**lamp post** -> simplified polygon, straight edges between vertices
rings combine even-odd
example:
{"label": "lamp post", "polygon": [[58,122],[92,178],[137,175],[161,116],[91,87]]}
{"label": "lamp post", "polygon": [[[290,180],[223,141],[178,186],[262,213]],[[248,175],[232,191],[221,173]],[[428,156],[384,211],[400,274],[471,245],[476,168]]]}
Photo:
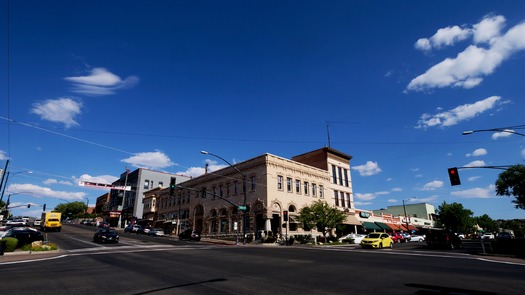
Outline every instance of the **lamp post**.
{"label": "lamp post", "polygon": [[[243,245],[246,244],[246,208],[247,195],[246,190],[246,175],[242,172],[236,167],[223,158],[215,154],[207,152],[208,151],[201,151],[201,154],[211,155],[220,159],[226,163],[232,168],[238,172],[242,177],[243,185],[243,203],[242,207],[243,215]],[[237,208],[241,209],[240,206],[237,205]]]}
{"label": "lamp post", "polygon": [[[25,171],[20,171],[12,173],[9,170],[6,175],[5,181],[3,184],[2,191],[0,197],[0,202],[1,204],[4,195],[5,189],[6,189],[9,178],[10,175],[14,175],[22,173],[27,173],[31,174],[34,172],[27,170],[23,170]],[[3,180],[3,175],[2,178]],[[5,170],[4,171],[5,173]]]}
{"label": "lamp post", "polygon": [[409,230],[409,219],[407,215],[405,203],[405,201],[408,201],[413,199],[415,198],[408,198],[410,199],[402,200],[404,213],[405,217],[405,222],[407,230]]}
{"label": "lamp post", "polygon": [[523,133],[518,132],[512,129],[525,129],[525,125],[517,125],[515,126],[504,127],[498,128],[484,129],[465,131],[461,133],[464,135],[468,135],[479,132],[502,132],[519,135],[521,136],[525,136],[525,134]]}

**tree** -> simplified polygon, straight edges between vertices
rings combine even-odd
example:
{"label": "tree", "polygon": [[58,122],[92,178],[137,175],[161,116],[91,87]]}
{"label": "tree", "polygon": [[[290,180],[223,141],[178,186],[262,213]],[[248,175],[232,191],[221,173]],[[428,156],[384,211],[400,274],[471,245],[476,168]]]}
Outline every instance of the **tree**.
{"label": "tree", "polygon": [[346,219],[346,214],[343,212],[323,201],[320,200],[313,203],[309,206],[303,207],[299,212],[298,218],[306,227],[311,228],[316,227],[318,231],[322,232],[324,238],[326,239],[326,234],[340,224]]}
{"label": "tree", "polygon": [[69,215],[77,217],[82,217],[84,216],[87,209],[87,205],[83,202],[79,201],[74,201],[76,202],[63,203],[59,204],[55,207],[53,211],[63,213],[63,215],[67,215],[64,217],[69,217]]}
{"label": "tree", "polygon": [[455,232],[470,233],[474,227],[475,221],[473,217],[472,218],[473,212],[470,210],[464,208],[462,204],[455,202],[451,204],[444,202],[438,207],[437,211],[438,219],[437,224],[442,227],[447,228]]}
{"label": "tree", "polygon": [[525,209],[525,165],[518,164],[510,167],[505,171],[499,174],[498,178],[496,182],[496,194],[499,196],[514,196],[515,200],[512,201],[517,209]]}
{"label": "tree", "polygon": [[498,225],[496,221],[495,221],[486,214],[483,215],[478,217],[476,217],[474,218],[477,224],[478,225],[486,231],[489,232],[497,232],[498,230]]}

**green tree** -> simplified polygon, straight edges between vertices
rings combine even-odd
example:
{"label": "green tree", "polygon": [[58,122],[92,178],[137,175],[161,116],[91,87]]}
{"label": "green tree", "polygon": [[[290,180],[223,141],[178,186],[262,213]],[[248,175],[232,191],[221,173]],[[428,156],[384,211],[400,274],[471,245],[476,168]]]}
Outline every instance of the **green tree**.
{"label": "green tree", "polygon": [[470,210],[464,208],[462,204],[455,202],[451,204],[444,202],[437,209],[438,220],[437,222],[438,226],[449,229],[456,232],[469,233],[473,230],[475,223],[473,216],[472,218],[473,212]]}
{"label": "green tree", "polygon": [[525,165],[518,164],[510,167],[505,171],[499,174],[498,178],[496,182],[496,194],[499,196],[513,196],[516,198],[512,201],[515,205],[515,208],[521,209],[525,209]]}
{"label": "green tree", "polygon": [[54,209],[53,211],[62,213],[64,218],[69,217],[80,217],[78,218],[84,217],[86,210],[87,210],[87,206],[84,202],[80,201],[74,201],[76,202],[62,203],[58,204]]}
{"label": "green tree", "polygon": [[486,231],[489,232],[497,232],[498,230],[498,225],[496,221],[495,221],[486,214],[483,215],[478,217],[476,217],[474,218],[477,224],[478,225]]}
{"label": "green tree", "polygon": [[298,218],[307,228],[311,228],[316,227],[318,231],[322,232],[324,238],[326,239],[326,234],[339,225],[344,221],[346,217],[345,213],[332,206],[328,205],[328,203],[319,200],[313,203],[309,206],[304,206],[299,212]]}

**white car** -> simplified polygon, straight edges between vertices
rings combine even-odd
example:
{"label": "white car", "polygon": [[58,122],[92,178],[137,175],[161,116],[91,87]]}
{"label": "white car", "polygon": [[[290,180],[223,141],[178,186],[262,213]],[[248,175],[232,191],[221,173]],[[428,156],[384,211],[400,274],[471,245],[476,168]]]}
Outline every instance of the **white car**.
{"label": "white car", "polygon": [[41,220],[39,219],[35,219],[33,223],[33,226],[37,227],[35,226],[40,226],[41,224]]}
{"label": "white car", "polygon": [[352,243],[356,244],[360,244],[360,242],[367,236],[363,234],[356,234],[351,233],[338,239],[341,243],[344,240],[352,239],[355,241]]}
{"label": "white car", "polygon": [[496,238],[494,236],[494,234],[490,233],[484,233],[481,238],[484,239],[492,239]]}
{"label": "white car", "polygon": [[410,242],[424,242],[425,240],[425,236],[423,235],[412,235],[410,239]]}

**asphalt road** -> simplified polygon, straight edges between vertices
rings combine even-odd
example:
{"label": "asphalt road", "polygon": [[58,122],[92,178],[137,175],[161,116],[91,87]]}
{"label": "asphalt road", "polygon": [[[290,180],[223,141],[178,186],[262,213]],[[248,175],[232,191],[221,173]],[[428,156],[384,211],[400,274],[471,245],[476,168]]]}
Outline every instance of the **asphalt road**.
{"label": "asphalt road", "polygon": [[94,229],[66,226],[61,233],[49,233],[48,240],[58,242],[63,250],[60,256],[13,263],[0,263],[0,293],[7,294],[332,294],[522,294],[525,289],[525,265],[487,260],[481,257],[456,252],[419,250],[417,246],[407,245],[381,250],[365,250],[354,247],[286,247],[216,245],[207,243],[183,242],[175,240],[123,234],[118,245],[100,245],[90,242]]}

